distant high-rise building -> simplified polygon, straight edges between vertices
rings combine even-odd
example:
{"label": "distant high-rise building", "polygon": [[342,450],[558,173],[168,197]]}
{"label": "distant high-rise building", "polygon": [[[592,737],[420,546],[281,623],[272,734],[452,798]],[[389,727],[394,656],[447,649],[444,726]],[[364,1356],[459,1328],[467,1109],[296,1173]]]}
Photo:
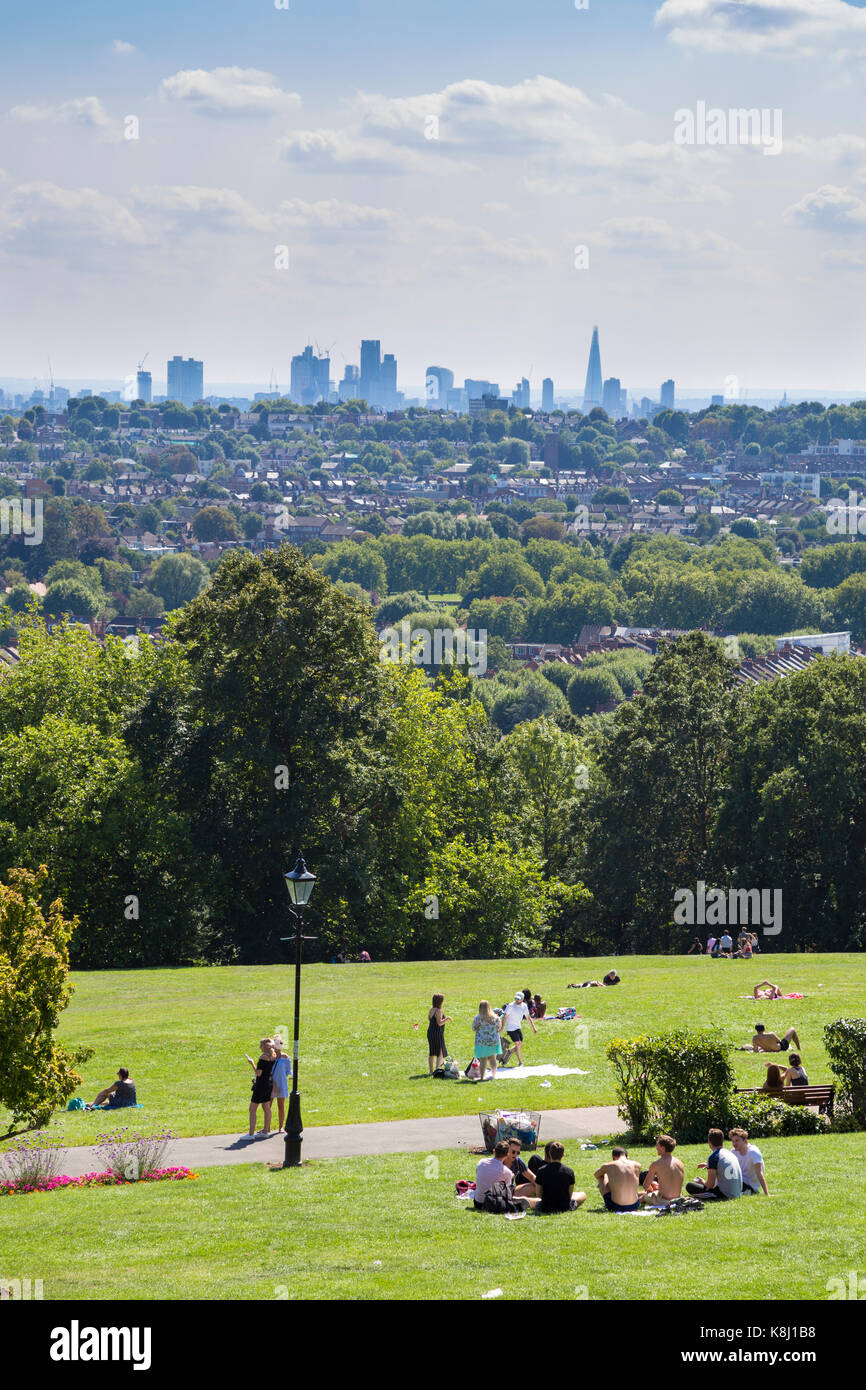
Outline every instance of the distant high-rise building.
{"label": "distant high-rise building", "polygon": [[361,397],[366,400],[369,405],[376,405],[380,404],[381,383],[380,379],[381,367],[381,345],[380,340],[361,340],[360,380]]}
{"label": "distant high-rise building", "polygon": [[554,408],[554,384],[552,378],[544,378],[542,385],[542,411],[550,413]]}
{"label": "distant high-rise building", "polygon": [[330,386],[330,357],[315,357],[312,347],[308,345],[301,354],[294,356],[291,361],[289,398],[299,404],[310,405],[322,400],[328,401]]}
{"label": "distant high-rise building", "polygon": [[203,399],[203,362],[191,358],[185,359],[177,355],[167,362],[167,399],[177,401],[186,406],[191,406],[197,401]]}
{"label": "distant high-rise building", "polygon": [[136,398],[147,404],[152,403],[152,374],[148,371],[138,370],[136,380]]}
{"label": "distant high-rise building", "polygon": [[385,410],[394,410],[397,405],[397,361],[395,355],[386,353],[383,358],[380,370],[380,398],[379,403]]}
{"label": "distant high-rise building", "polygon": [[493,383],[485,380],[468,378],[463,382],[468,401],[479,400],[485,395],[499,397],[499,388],[498,383]]}
{"label": "distant high-rise building", "polygon": [[673,410],[675,399],[675,383],[673,379],[669,379],[662,383],[660,398],[661,408]]}
{"label": "distant high-rise building", "polygon": [[528,378],[522,378],[516,386],[512,396],[512,404],[521,409],[528,409],[530,405],[530,384]]}
{"label": "distant high-rise building", "polygon": [[602,399],[601,403],[603,408],[612,419],[619,419],[622,391],[620,379],[611,377],[603,383]]}
{"label": "distant high-rise building", "polygon": [[346,364],[344,375],[339,384],[338,391],[340,401],[343,402],[360,398],[360,373],[358,365]]}
{"label": "distant high-rise building", "polygon": [[597,325],[593,330],[586,377],[583,406],[584,413],[602,404],[603,388],[598,331]]}
{"label": "distant high-rise building", "polygon": [[712,395],[710,402],[711,406],[723,406],[725,402],[724,401],[724,395]]}
{"label": "distant high-rise building", "polygon": [[620,410],[619,412],[620,418],[628,418],[628,392],[626,388],[622,388],[620,399]]}
{"label": "distant high-rise building", "polygon": [[447,368],[432,366],[427,368],[425,376],[427,406],[433,409],[443,409],[447,407],[448,393],[453,389],[454,379],[454,373]]}

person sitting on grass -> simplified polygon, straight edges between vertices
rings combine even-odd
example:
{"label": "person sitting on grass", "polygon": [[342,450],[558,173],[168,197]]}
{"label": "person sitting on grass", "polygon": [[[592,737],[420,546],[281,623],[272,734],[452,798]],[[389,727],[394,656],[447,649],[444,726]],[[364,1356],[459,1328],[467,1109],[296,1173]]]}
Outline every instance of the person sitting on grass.
{"label": "person sitting on grass", "polygon": [[808,1076],[803,1066],[800,1054],[791,1052],[789,1060],[789,1065],[783,1075],[783,1086],[804,1087],[809,1085]]}
{"label": "person sitting on grass", "polygon": [[693,942],[686,953],[690,955],[694,953],[703,954],[703,944],[700,938],[696,936],[693,940]]}
{"label": "person sitting on grass", "polygon": [[514,1190],[514,1172],[504,1163],[509,1153],[509,1144],[501,1139],[495,1145],[493,1154],[480,1160],[477,1164],[474,1197],[474,1203],[477,1210],[483,1210],[486,1194],[497,1182],[504,1181],[510,1193]]}
{"label": "person sitting on grass", "polygon": [[87,1109],[100,1108],[123,1108],[137,1105],[136,1085],[129,1077],[129,1070],[125,1067],[119,1067],[117,1074],[117,1080],[109,1086],[98,1093],[94,1101]]}
{"label": "person sitting on grass", "polygon": [[754,987],[753,995],[754,999],[775,1000],[783,997],[780,987],[767,980],[764,980]]}
{"label": "person sitting on grass", "polygon": [[711,1151],[707,1164],[699,1164],[697,1168],[706,1170],[706,1180],[698,1178],[686,1184],[686,1192],[704,1201],[717,1201],[732,1200],[741,1196],[743,1189],[743,1175],[736,1153],[724,1148],[724,1134],[719,1128],[712,1128],[708,1135],[708,1144]]}
{"label": "person sitting on grass", "polygon": [[565,1212],[578,1209],[586,1200],[586,1193],[582,1191],[575,1193],[575,1175],[572,1169],[563,1164],[564,1146],[560,1141],[551,1141],[545,1147],[543,1162],[533,1155],[529,1167],[534,1174],[536,1195],[521,1195],[523,1204],[544,1214]]}
{"label": "person sitting on grass", "polygon": [[648,1169],[640,1174],[640,1180],[643,1185],[644,1191],[640,1200],[647,1205],[654,1206],[674,1200],[681,1196],[684,1177],[684,1166],[680,1159],[675,1157],[676,1140],[668,1135],[659,1135],[656,1141],[657,1158],[651,1163]]}
{"label": "person sitting on grass", "polygon": [[612,1150],[612,1161],[606,1162],[594,1173],[606,1210],[615,1213],[635,1211],[639,1209],[639,1183],[641,1170],[638,1162],[629,1159],[625,1148],[615,1146]]}
{"label": "person sitting on grass", "polygon": [[539,1166],[540,1162],[536,1155],[532,1155],[529,1165],[521,1158],[521,1142],[514,1138],[508,1141],[508,1155],[502,1160],[514,1175],[514,1198],[530,1198],[538,1196],[536,1188],[533,1166]]}
{"label": "person sitting on grass", "polygon": [[726,927],[720,938],[720,946],[721,954],[728,959],[732,959],[733,941]]}
{"label": "person sitting on grass", "polygon": [[530,1010],[532,1017],[540,1020],[545,1018],[547,1006],[546,1001],[543,1000],[539,994],[534,994],[532,1004]]}
{"label": "person sitting on grass", "polygon": [[757,1195],[760,1188],[766,1196],[770,1196],[765,1177],[763,1155],[755,1145],[748,1142],[748,1132],[741,1128],[730,1129],[728,1136],[740,1166],[743,1179],[743,1194]]}
{"label": "person sitting on grass", "polygon": [[790,1027],[781,1038],[774,1032],[767,1032],[763,1023],[755,1023],[755,1031],[751,1043],[740,1048],[738,1050],[757,1052],[772,1052],[787,1051],[793,1041],[799,1050],[800,1040],[794,1027]]}
{"label": "person sitting on grass", "polygon": [[504,1010],[503,1025],[512,1044],[504,1053],[501,1060],[503,1066],[507,1065],[512,1055],[516,1052],[518,1066],[523,1065],[522,1054],[523,1035],[522,1024],[524,1018],[528,1020],[533,1031],[537,1035],[537,1030],[526,1001],[523,992],[517,992],[511,1004],[506,1005]]}
{"label": "person sitting on grass", "polygon": [[620,983],[620,978],[616,970],[612,969],[599,980],[592,980],[580,983],[570,983],[566,988],[580,988],[610,986]]}

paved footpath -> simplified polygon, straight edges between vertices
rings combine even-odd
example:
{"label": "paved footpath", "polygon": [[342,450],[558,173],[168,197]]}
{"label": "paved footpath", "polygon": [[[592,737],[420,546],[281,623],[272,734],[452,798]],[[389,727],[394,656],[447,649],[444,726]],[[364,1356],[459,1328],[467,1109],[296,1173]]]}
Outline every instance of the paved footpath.
{"label": "paved footpath", "polygon": [[[304,1130],[303,1153],[305,1159],[342,1157],[436,1150],[451,1147],[479,1147],[482,1140],[477,1112],[468,1115],[308,1128]],[[167,1166],[207,1167],[256,1162],[282,1162],[285,1136],[278,1134],[250,1139],[232,1135],[181,1138],[172,1142],[166,1160]],[[542,1113],[540,1136],[543,1143],[550,1138],[569,1140],[606,1136],[623,1127],[615,1106],[558,1109]],[[77,1176],[102,1168],[94,1147],[69,1147],[62,1167],[69,1176]]]}

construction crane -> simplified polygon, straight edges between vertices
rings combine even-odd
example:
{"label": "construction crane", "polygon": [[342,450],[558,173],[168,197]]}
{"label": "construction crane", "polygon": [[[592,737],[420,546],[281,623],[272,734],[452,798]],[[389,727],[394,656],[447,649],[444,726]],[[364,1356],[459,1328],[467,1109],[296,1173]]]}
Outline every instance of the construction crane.
{"label": "construction crane", "polygon": [[142,371],[146,360],[149,355],[149,350],[141,360],[138,364],[137,369],[138,373]]}

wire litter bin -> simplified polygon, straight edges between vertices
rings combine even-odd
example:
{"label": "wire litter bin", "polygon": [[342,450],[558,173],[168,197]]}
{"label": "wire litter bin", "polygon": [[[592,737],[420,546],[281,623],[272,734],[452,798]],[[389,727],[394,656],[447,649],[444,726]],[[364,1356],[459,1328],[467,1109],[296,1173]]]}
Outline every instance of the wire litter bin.
{"label": "wire litter bin", "polygon": [[538,1148],[540,1130],[541,1112],[534,1112],[526,1110],[498,1110],[494,1112],[478,1112],[486,1151],[492,1153],[497,1141],[517,1139],[524,1150],[534,1150]]}

